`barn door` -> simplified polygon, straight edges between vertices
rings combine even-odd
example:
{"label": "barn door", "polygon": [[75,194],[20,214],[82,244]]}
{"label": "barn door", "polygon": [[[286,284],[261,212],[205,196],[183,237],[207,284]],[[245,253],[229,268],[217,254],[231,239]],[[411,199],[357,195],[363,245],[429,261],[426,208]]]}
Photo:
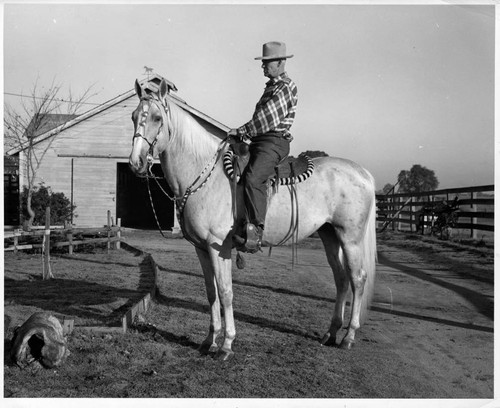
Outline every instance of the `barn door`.
{"label": "barn door", "polygon": [[17,226],[20,224],[19,213],[20,204],[19,199],[19,177],[15,174],[4,174],[4,225],[10,225]]}
{"label": "barn door", "polygon": [[[127,163],[117,163],[117,206],[116,210],[117,218],[121,218],[122,226],[131,228],[146,229],[157,229],[158,226],[153,212],[146,179],[135,176],[130,169]],[[174,207],[173,202],[168,199],[154,180],[148,180],[154,207],[158,221],[162,230],[171,230],[174,224]],[[161,165],[157,164],[153,164],[153,173],[158,176],[162,177]],[[159,180],[161,186],[168,194],[173,196],[164,179]]]}

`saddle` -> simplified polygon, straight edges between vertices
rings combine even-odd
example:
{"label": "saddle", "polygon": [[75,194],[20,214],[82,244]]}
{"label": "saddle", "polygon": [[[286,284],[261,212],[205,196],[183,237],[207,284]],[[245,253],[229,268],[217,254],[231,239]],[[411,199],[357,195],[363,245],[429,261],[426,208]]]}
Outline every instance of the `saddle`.
{"label": "saddle", "polygon": [[[268,196],[277,191],[279,185],[289,185],[293,190],[295,184],[301,183],[312,175],[314,171],[314,164],[310,158],[301,154],[298,158],[288,157],[281,161],[275,168],[275,174],[270,177],[268,181]],[[244,143],[236,143],[226,152],[223,158],[223,163],[226,174],[233,182],[235,186],[234,190],[235,198],[235,214],[238,207],[236,201],[242,200],[243,194],[240,187],[239,181],[249,160],[249,156],[248,145]],[[244,221],[244,225],[236,225],[236,230],[243,228],[245,233],[242,235],[239,230],[233,237],[233,242],[237,250],[243,252],[255,253],[260,250],[260,244],[261,236],[255,227],[250,223]],[[295,192],[290,198],[296,200]],[[287,240],[291,237],[287,235],[282,242]],[[292,219],[292,225],[296,224]],[[240,238],[244,235],[245,239]]]}
{"label": "saddle", "polygon": [[[309,178],[314,173],[314,164],[308,156],[304,155],[300,155],[296,158],[292,157],[287,157],[280,162],[275,168],[275,173],[268,181],[271,186],[299,184]],[[236,143],[226,152],[223,158],[224,168],[227,176],[233,181],[235,176],[238,183],[248,163],[249,159],[248,146],[244,143]]]}

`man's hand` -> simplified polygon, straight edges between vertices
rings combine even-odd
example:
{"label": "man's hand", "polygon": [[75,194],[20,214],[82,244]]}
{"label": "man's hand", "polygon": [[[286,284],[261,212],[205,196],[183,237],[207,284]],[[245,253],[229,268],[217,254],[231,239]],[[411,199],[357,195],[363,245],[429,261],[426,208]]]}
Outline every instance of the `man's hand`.
{"label": "man's hand", "polygon": [[229,140],[228,140],[230,144],[240,143],[242,140],[242,136],[238,135],[238,133],[237,129],[230,129],[230,130],[227,134]]}
{"label": "man's hand", "polygon": [[231,129],[227,134],[229,140],[228,140],[230,144],[243,143],[247,144],[248,146],[251,142],[251,139],[245,135],[239,134],[237,129]]}

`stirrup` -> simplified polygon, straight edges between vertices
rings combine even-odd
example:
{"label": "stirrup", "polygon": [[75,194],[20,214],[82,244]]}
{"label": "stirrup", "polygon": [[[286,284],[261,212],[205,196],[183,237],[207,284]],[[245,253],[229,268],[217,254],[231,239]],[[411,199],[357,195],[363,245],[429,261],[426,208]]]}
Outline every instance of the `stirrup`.
{"label": "stirrup", "polygon": [[262,233],[259,233],[259,228],[255,226],[255,225],[251,223],[246,223],[246,238],[245,247],[248,252],[253,254],[261,250],[262,240]]}
{"label": "stirrup", "polygon": [[238,234],[233,234],[233,242],[237,250],[241,252],[246,252],[252,254],[262,250],[261,249],[262,233],[260,232],[258,227],[250,223],[247,223],[244,228],[245,228],[245,238]]}

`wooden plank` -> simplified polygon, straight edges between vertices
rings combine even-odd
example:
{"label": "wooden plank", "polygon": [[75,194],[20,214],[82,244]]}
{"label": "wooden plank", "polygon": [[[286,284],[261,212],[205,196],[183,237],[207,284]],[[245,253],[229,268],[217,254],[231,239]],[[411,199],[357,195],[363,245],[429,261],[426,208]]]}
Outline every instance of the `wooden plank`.
{"label": "wooden plank", "polygon": [[456,213],[459,217],[480,218],[490,219],[494,219],[494,212],[476,211],[460,211]]}
{"label": "wooden plank", "polygon": [[492,197],[491,199],[485,198],[477,198],[473,199],[460,199],[459,201],[459,205],[469,205],[473,204],[480,205],[489,206],[493,206],[495,205],[495,201]]}
{"label": "wooden plank", "polygon": [[398,218],[398,222],[400,222],[401,221],[399,216],[404,207],[411,201],[411,198],[408,198],[405,202],[405,203],[401,205],[400,209],[390,218],[385,222],[379,231],[380,232],[384,231],[390,222],[394,220],[396,218]]}
{"label": "wooden plank", "polygon": [[124,333],[123,327],[115,327],[93,326],[76,326],[74,330],[75,331],[79,332],[80,331],[92,333],[92,332],[97,333],[117,334],[121,334]]}
{"label": "wooden plank", "polygon": [[66,235],[68,240],[68,249],[69,255],[72,255],[73,253],[73,246],[74,248],[73,239],[73,235],[71,232]]}
{"label": "wooden plank", "polygon": [[401,198],[413,196],[414,197],[437,196],[441,195],[452,194],[468,193],[475,192],[494,192],[494,185],[485,185],[483,186],[466,187],[460,188],[455,188],[423,192],[419,193],[415,192],[411,193],[402,193],[392,194],[389,196],[381,195],[377,195],[377,199],[389,198],[395,198],[399,197]]}
{"label": "wooden plank", "polygon": [[[99,228],[94,228],[90,227],[84,228],[57,229],[53,229],[53,227],[50,227],[51,233],[53,235],[62,234],[60,235],[66,234],[70,232],[74,234],[100,234],[98,233],[106,234],[110,231],[115,233],[119,231],[120,227],[116,226],[112,226],[111,228],[104,226]],[[45,229],[41,230],[27,231],[20,231],[16,236],[41,236],[45,235]],[[8,236],[4,238],[9,238]]]}
{"label": "wooden plank", "polygon": [[118,229],[116,233],[116,237],[117,239],[116,243],[115,248],[119,250],[120,248],[121,250],[121,218],[118,218],[117,221],[117,225]]}
{"label": "wooden plank", "polygon": [[[494,199],[481,199],[463,199],[458,200],[458,207],[472,204],[479,205],[490,206],[494,207]],[[437,208],[441,205],[442,201],[414,201],[412,200],[409,205],[420,208],[425,206],[426,207],[437,207]],[[380,209],[384,209],[393,207],[398,204],[395,202],[377,202],[377,207]]]}
{"label": "wooden plank", "polygon": [[[482,224],[463,223],[457,222],[453,228],[454,229],[468,229],[468,230],[472,229],[484,231],[489,231],[493,232],[494,230],[494,225]],[[415,221],[408,219],[399,219],[398,222],[402,224],[409,225],[415,225],[416,223]],[[429,226],[431,225],[431,221],[426,221],[424,225]],[[392,219],[388,218],[390,219],[385,219],[385,221],[392,221]],[[379,221],[380,222],[383,220]]]}
{"label": "wooden plank", "polygon": [[494,230],[494,225],[481,224],[467,223],[457,223],[455,227],[455,229],[471,229],[485,231],[489,231],[493,232]]}
{"label": "wooden plank", "polygon": [[37,245],[36,244],[34,245],[31,244],[27,245],[21,245],[4,248],[4,251],[15,251],[16,247],[19,250],[28,249],[41,248],[42,246],[41,244]]}
{"label": "wooden plank", "polygon": [[43,251],[43,268],[42,275],[44,280],[48,279],[52,279],[54,277],[51,270],[50,255],[50,248],[51,244],[50,239],[50,207],[46,208],[45,232],[44,236]]}
{"label": "wooden plank", "polygon": [[[28,244],[24,245],[21,245],[6,247],[5,246],[4,251],[14,251],[16,247],[18,250],[29,249],[38,249],[43,248],[44,244]],[[95,238],[97,239],[79,240],[73,240],[72,243],[73,246],[86,244],[103,243],[107,242],[109,238]],[[70,241],[63,241],[59,242],[51,242],[50,245],[51,248],[58,247],[64,247],[70,245]],[[115,237],[111,237],[110,240],[112,242],[117,242],[119,239],[121,242],[125,242],[123,238]]]}
{"label": "wooden plank", "polygon": [[107,212],[107,231],[108,229],[107,236],[107,252],[109,255],[111,248],[111,240],[110,242],[111,235],[110,231],[111,225],[111,213],[109,209]]}
{"label": "wooden plank", "polygon": [[[470,211],[457,211],[456,213],[458,218],[463,218],[467,217],[469,218],[488,219],[494,219],[494,212],[488,212],[480,211],[476,212]],[[409,218],[414,215],[418,215],[418,212],[414,212],[402,210],[398,213],[402,216],[405,216]],[[387,215],[395,214],[399,211],[392,211],[390,212],[386,212]],[[436,213],[435,216],[439,216],[439,213]],[[377,219],[380,221],[383,219]],[[425,215],[430,215],[429,213]]]}
{"label": "wooden plank", "polygon": [[[103,238],[96,238],[80,240],[73,240],[72,243],[74,245],[90,244],[99,243],[115,242],[119,240],[119,238],[117,237],[112,237],[108,239],[109,238],[105,237]],[[51,247],[63,247],[68,246],[70,245],[69,241],[63,241],[59,242],[55,242],[51,243]]]}

